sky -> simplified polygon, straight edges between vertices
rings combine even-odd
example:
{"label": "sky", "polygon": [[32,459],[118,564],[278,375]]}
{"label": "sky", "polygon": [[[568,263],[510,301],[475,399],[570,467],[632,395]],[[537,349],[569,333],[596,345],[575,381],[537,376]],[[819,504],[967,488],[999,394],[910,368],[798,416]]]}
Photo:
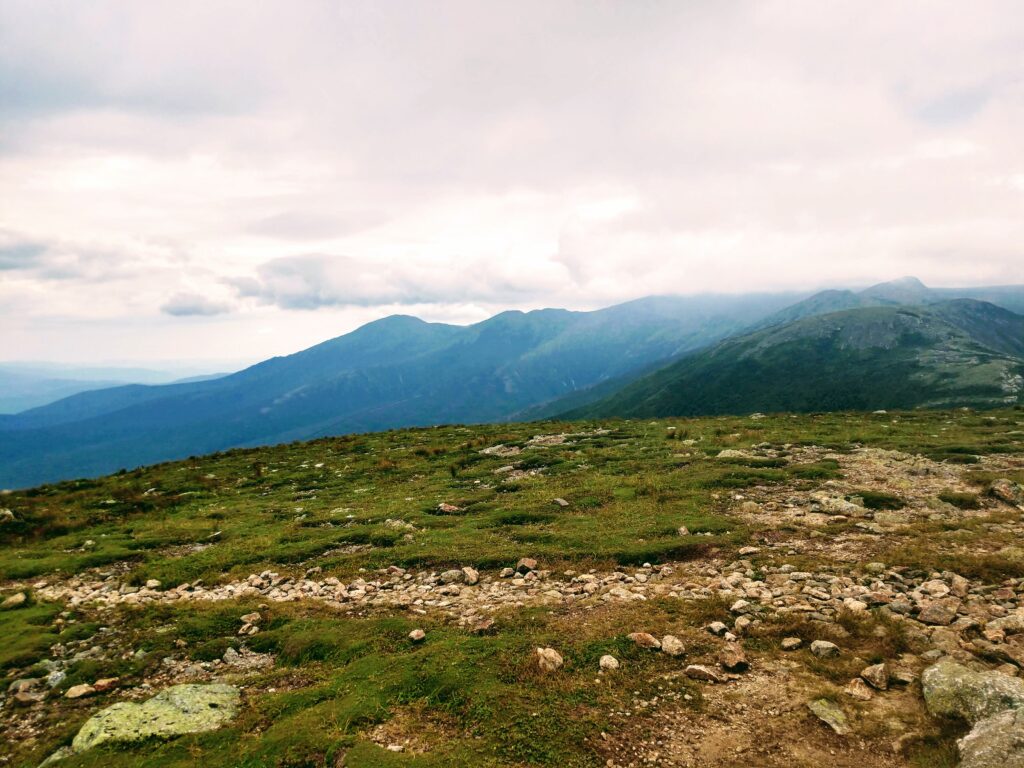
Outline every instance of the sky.
{"label": "sky", "polygon": [[411,314],[433,321],[469,323],[503,310],[555,306],[589,310],[649,294],[793,290],[862,285],[913,274],[933,286],[1024,283],[1024,16],[1017,1],[931,2],[566,0],[463,0],[78,2],[0,0],[0,359],[108,362],[208,361],[211,368],[293,352],[388,314]]}

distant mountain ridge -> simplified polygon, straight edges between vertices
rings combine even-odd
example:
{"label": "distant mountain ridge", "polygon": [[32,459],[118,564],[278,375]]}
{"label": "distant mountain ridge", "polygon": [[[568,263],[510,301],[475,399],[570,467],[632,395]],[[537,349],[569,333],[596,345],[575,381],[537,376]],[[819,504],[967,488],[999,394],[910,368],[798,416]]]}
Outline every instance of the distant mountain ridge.
{"label": "distant mountain ridge", "polygon": [[859,291],[836,289],[821,291],[770,316],[757,323],[757,327],[762,328],[788,323],[803,318],[849,309],[882,306],[923,305],[951,299],[962,298],[988,302],[1019,314],[1024,314],[1024,286],[1006,286],[953,289],[931,289],[915,277],[905,277],[899,279],[874,285]]}
{"label": "distant mountain ridge", "polygon": [[159,386],[130,386],[87,392],[14,416],[0,417],[0,486],[23,486],[56,479],[89,475],[234,447],[276,443],[342,433],[444,423],[511,420],[526,410],[598,384],[621,378],[728,336],[799,298],[793,294],[707,297],[652,297],[589,313],[554,309],[529,312],[505,312],[469,327],[430,323],[408,316],[391,316],[293,355],[275,358],[217,380]]}
{"label": "distant mountain ridge", "polygon": [[567,418],[620,416],[625,417],[680,416],[793,411],[865,410],[895,408],[968,406],[990,407],[1024,403],[1024,317],[986,302],[962,299],[915,306],[870,306],[805,317],[723,341],[711,349],[690,354],[602,400],[563,414]]}

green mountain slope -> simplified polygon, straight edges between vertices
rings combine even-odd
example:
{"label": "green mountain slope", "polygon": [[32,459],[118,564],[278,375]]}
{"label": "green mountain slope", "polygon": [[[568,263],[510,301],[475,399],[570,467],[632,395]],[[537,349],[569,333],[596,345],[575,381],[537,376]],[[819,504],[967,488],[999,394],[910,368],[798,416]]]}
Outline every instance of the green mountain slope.
{"label": "green mountain slope", "polygon": [[528,313],[506,312],[469,327],[429,323],[407,316],[389,317],[293,355],[272,359],[217,380],[160,386],[130,386],[83,393],[38,409],[0,419],[0,486],[19,487],[56,479],[85,476],[234,447],[262,445],[354,432],[449,423],[505,421],[527,410],[610,380],[627,379],[632,373],[726,337],[793,301],[789,294],[755,296],[654,297],[593,312],[548,309]]}
{"label": "green mountain slope", "polygon": [[960,406],[990,407],[1021,402],[1024,385],[1024,317],[983,302],[958,300],[921,307],[870,307],[806,318],[723,342],[712,349],[686,357],[634,383],[598,403],[571,411],[568,416],[635,416],[746,413],[753,411],[810,411]]}

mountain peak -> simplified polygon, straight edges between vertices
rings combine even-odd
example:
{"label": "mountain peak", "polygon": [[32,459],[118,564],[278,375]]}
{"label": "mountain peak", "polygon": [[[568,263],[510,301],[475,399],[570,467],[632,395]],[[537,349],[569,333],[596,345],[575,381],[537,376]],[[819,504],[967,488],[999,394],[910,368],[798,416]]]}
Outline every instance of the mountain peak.
{"label": "mountain peak", "polygon": [[912,276],[907,276],[898,279],[874,285],[860,292],[862,296],[893,303],[921,303],[931,299],[933,295],[931,290],[917,278]]}

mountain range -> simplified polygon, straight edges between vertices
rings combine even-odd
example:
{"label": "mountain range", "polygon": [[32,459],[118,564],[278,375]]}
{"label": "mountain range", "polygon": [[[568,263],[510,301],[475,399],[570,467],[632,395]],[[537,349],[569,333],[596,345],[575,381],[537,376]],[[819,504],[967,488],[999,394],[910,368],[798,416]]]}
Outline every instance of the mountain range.
{"label": "mountain range", "polygon": [[471,326],[428,323],[409,316],[391,316],[290,356],[275,358],[215,380],[157,386],[128,386],[84,392],[40,408],[0,418],[0,486],[24,486],[57,479],[100,474],[134,466],[230,448],[301,440],[334,434],[456,422],[488,422],[521,418],[523,412],[607,381],[627,381],[658,364],[725,338],[802,297],[788,294],[731,296],[651,297],[588,313],[553,309],[528,312],[506,312]]}
{"label": "mountain range", "polygon": [[131,385],[82,392],[48,405],[0,418],[0,486],[19,487],[239,447],[303,440],[327,435],[411,426],[521,420],[563,415],[680,415],[768,410],[813,410],[964,405],[986,406],[1019,401],[1024,362],[1024,316],[1024,286],[936,291],[909,277],[858,291],[728,296],[650,297],[588,313],[555,309],[502,313],[470,327],[431,323],[407,316],[391,316],[293,355],[274,358],[225,377],[155,386]]}

